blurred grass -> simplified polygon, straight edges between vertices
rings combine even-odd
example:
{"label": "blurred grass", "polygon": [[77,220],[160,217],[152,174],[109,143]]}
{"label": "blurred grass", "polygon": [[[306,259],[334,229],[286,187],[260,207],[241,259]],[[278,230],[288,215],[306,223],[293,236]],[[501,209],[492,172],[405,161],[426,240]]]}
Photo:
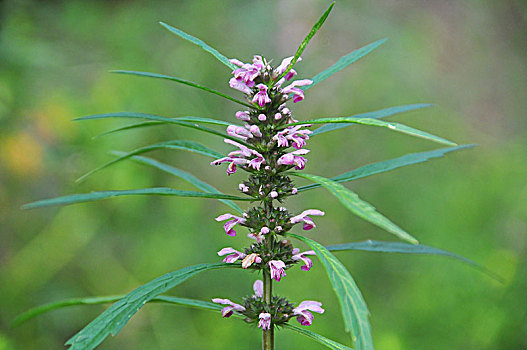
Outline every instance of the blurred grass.
{"label": "blurred grass", "polygon": [[[232,120],[237,107],[228,101],[168,82],[107,74],[110,69],[132,69],[176,75],[236,96],[228,87],[229,71],[208,54],[169,33],[156,23],[161,20],[196,35],[228,56],[248,61],[255,52],[277,61],[291,54],[328,3],[314,0],[262,1],[117,1],[10,1],[0,3],[0,349],[55,349],[105,308],[79,307],[52,312],[12,330],[7,327],[14,316],[30,307],[63,298],[124,293],[166,272],[196,263],[217,261],[216,251],[225,246],[242,247],[247,241],[242,233],[235,239],[225,236],[213,218],[229,209],[217,201],[167,198],[129,198],[82,205],[22,212],[19,205],[38,199],[77,192],[157,186],[191,189],[181,181],[134,163],[123,163],[75,186],[73,180],[109,159],[108,150],[126,150],[162,140],[182,138],[200,140],[203,135],[176,127],[158,127],[90,140],[93,135],[120,124],[116,122],[69,122],[76,116],[106,112],[133,111],[172,116],[192,115]],[[298,68],[301,77],[311,77],[351,50],[386,36],[390,40],[376,51],[308,92],[305,101],[293,107],[298,119],[322,116],[344,116],[407,103],[432,102],[435,108],[400,115],[393,119],[463,143],[478,143],[480,147],[423,164],[353,182],[350,187],[422,242],[467,256],[505,277],[507,283],[500,285],[468,267],[440,258],[364,253],[337,253],[356,279],[370,307],[376,349],[526,349],[527,157],[526,5],[519,1],[383,1],[373,3],[339,1],[329,19],[308,47]],[[258,348],[259,332],[234,320],[223,320],[213,313],[153,305],[145,307],[116,338],[107,340],[100,348],[172,349],[178,343],[189,349]],[[374,128],[356,126],[313,138],[307,171],[330,177],[363,164],[435,148],[434,144]],[[309,236],[328,245],[364,239],[390,239],[388,234],[352,216],[321,188],[288,202],[294,212],[315,206],[328,212]],[[317,318],[312,330],[344,343],[350,340],[344,332],[338,304],[318,262],[309,274],[293,270],[276,290],[294,300],[321,299],[328,312]],[[199,276],[174,289],[174,295],[208,300],[213,297],[239,298],[248,292],[254,279],[236,271],[220,271]],[[153,153],[158,158],[191,172],[229,194],[244,175],[225,176],[224,169],[208,166],[208,160],[198,155],[169,151]],[[282,331],[277,336],[281,348],[320,349],[319,345]],[[206,144],[226,150],[220,139],[212,137]]]}

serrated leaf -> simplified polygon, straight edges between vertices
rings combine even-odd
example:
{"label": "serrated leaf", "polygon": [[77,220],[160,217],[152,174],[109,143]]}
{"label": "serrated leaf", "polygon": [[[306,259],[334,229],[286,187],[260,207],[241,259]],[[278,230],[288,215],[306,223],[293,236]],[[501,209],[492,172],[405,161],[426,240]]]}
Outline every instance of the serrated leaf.
{"label": "serrated leaf", "polygon": [[110,166],[136,155],[160,149],[165,149],[184,150],[208,156],[215,159],[224,157],[223,155],[207,147],[193,141],[179,140],[173,140],[159,143],[139,148],[129,152],[90,171],[76,180],[76,182],[81,182],[93,174]]}
{"label": "serrated leaf", "polygon": [[279,77],[274,80],[279,81],[283,77],[292,69],[300,57],[310,41],[316,33],[321,27],[329,15],[332,9],[336,2],[332,2],[331,4],[315,24],[307,35],[301,43],[289,65],[288,65],[286,69]]}
{"label": "serrated leaf", "polygon": [[323,71],[318,74],[311,79],[314,82],[310,85],[302,87],[304,91],[310,88],[334,74],[345,68],[371,52],[375,49],[382,44],[388,40],[384,38],[369,44],[365,46],[355,50],[340,58],[335,64]]}
{"label": "serrated leaf", "polygon": [[418,244],[418,241],[383,215],[377,212],[373,206],[366,202],[360,199],[358,195],[337,182],[320,176],[296,172],[290,172],[289,174],[305,178],[319,184],[327,189],[331,193],[347,208],[354,214],[375,225],[382,228],[400,238],[414,244]]}
{"label": "serrated leaf", "polygon": [[351,348],[320,335],[316,333],[300,327],[289,324],[285,324],[282,326],[286,329],[289,329],[303,335],[308,337],[331,349],[336,350],[351,350]]}
{"label": "serrated leaf", "polygon": [[388,122],[381,120],[371,118],[349,117],[332,117],[328,118],[324,118],[309,120],[286,124],[286,125],[278,127],[277,129],[281,129],[295,125],[314,124],[348,123],[384,127],[388,129],[435,142],[451,146],[457,146],[457,144],[453,142],[426,132],[395,122]]}
{"label": "serrated leaf", "polygon": [[347,332],[353,331],[353,339],[357,350],[374,350],[369,319],[369,311],[361,293],[351,275],[338,259],[319,243],[308,238],[296,234],[288,233],[288,235],[301,241],[309,245],[315,252],[318,258],[326,270],[329,279],[338,298],[341,308],[345,324],[345,328]]}
{"label": "serrated leaf", "polygon": [[178,285],[199,272],[220,268],[233,268],[239,265],[223,263],[214,263],[212,264],[203,264],[187,267],[183,269],[163,275],[134,290],[125,297],[114,304],[95,319],[79,332],[67,341],[65,345],[70,345],[70,350],[91,350],[101,343],[104,339],[110,335],[116,335],[126,324],[129,320],[141,307],[154,298]]}
{"label": "serrated leaf", "polygon": [[[131,159],[139,163],[151,166],[158,169],[177,177],[181,178],[189,183],[202,190],[210,193],[214,193],[223,194],[215,188],[192,175],[192,174],[153,159],[147,157],[137,156],[133,156]],[[224,203],[234,209],[240,213],[243,213],[242,209],[236,204],[229,200],[220,199],[220,201]],[[117,155],[122,156],[127,153],[121,152],[111,152]]]}
{"label": "serrated leaf", "polygon": [[460,255],[436,248],[419,244],[418,245],[399,242],[391,242],[367,240],[368,241],[355,242],[325,246],[330,251],[338,251],[353,250],[375,252],[412,254],[427,255],[436,255],[449,257],[465,263],[472,266],[480,271],[497,280],[503,283],[503,279],[487,269],[483,266],[471,260]]}
{"label": "serrated leaf", "polygon": [[[474,147],[475,145],[470,144],[454,147],[444,148],[431,151],[417,153],[413,153],[389,160],[366,165],[340,175],[331,178],[331,180],[340,183],[346,182],[362,178],[376,174],[385,172],[409,165],[421,163],[434,158],[438,158],[443,156],[447,153],[455,151]],[[320,187],[322,186],[317,183],[304,186],[298,188],[298,191],[304,191]]]}
{"label": "serrated leaf", "polygon": [[[391,116],[401,113],[428,107],[432,106],[432,104],[410,104],[412,105],[407,105],[392,107],[370,112],[363,113],[351,116],[357,118],[367,118],[380,119]],[[323,133],[347,127],[354,125],[352,124],[327,124],[320,127],[314,130],[310,137]]]}
{"label": "serrated leaf", "polygon": [[135,71],[123,70],[112,70],[111,73],[123,74],[154,78],[168,80],[180,83],[189,86],[200,89],[224,98],[250,108],[256,108],[255,106],[242,101],[236,99],[230,96],[215,90],[187,80],[176,77],[155,73]]}
{"label": "serrated leaf", "polygon": [[256,200],[253,198],[246,198],[223,194],[199,192],[193,191],[186,191],[169,188],[157,187],[159,188],[151,188],[128,190],[122,190],[104,191],[70,195],[42,200],[23,205],[21,209],[33,209],[47,206],[64,205],[68,205],[77,203],[93,201],[122,196],[139,195],[161,195],[168,196],[191,197],[200,198],[223,199],[247,201]]}
{"label": "serrated leaf", "polygon": [[179,29],[167,24],[163,22],[159,22],[160,24],[174,34],[200,47],[204,50],[213,55],[217,59],[228,67],[233,70],[238,67],[229,62],[228,58],[215,49],[210,46],[203,41],[187,33],[186,33]]}
{"label": "serrated leaf", "polygon": [[147,120],[160,123],[156,124],[152,123],[140,123],[121,127],[106,132],[100,135],[99,136],[123,130],[152,126],[162,124],[172,124],[195,129],[236,141],[247,146],[249,146],[246,142],[222,132],[198,125],[197,123],[215,124],[225,126],[231,125],[231,123],[216,120],[208,118],[194,117],[189,117],[169,118],[151,114],[131,112],[120,112],[116,113],[110,113],[91,115],[80,117],[73,120],[75,121],[79,121],[116,118],[119,119],[123,118],[126,119],[138,119]]}

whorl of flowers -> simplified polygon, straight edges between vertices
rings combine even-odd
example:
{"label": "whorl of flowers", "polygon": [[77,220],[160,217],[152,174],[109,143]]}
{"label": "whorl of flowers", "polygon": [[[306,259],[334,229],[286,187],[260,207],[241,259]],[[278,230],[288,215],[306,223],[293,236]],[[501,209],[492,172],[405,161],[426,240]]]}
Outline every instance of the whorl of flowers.
{"label": "whorl of flowers", "polygon": [[[229,60],[237,66],[229,83],[231,87],[245,94],[247,101],[254,107],[249,110],[235,112],[235,116],[243,125],[228,125],[227,134],[239,142],[229,139],[223,141],[236,148],[226,156],[214,161],[210,165],[228,164],[226,174],[230,175],[241,169],[250,173],[248,180],[239,184],[239,191],[260,201],[262,206],[251,208],[239,217],[228,213],[217,217],[216,221],[225,221],[223,228],[227,235],[236,236],[235,225],[244,226],[249,230],[248,236],[257,242],[241,251],[228,247],[221,249],[218,253],[225,263],[240,264],[245,269],[258,270],[278,282],[285,278],[287,269],[300,262],[302,271],[309,271],[314,264],[308,256],[316,254],[313,250],[302,252],[283,237],[298,223],[305,231],[316,227],[312,217],[324,215],[323,211],[316,209],[308,209],[296,215],[291,215],[285,207],[274,207],[275,201],[283,202],[286,197],[297,194],[297,190],[285,172],[291,169],[302,170],[308,161],[304,156],[310,152],[305,147],[311,133],[304,125],[286,126],[297,122],[286,104],[290,99],[296,104],[304,99],[303,87],[313,83],[307,79],[290,81],[298,73],[289,67],[294,56],[285,58],[278,67],[273,68],[264,57],[255,55],[251,63],[244,63],[236,59]],[[316,301],[302,301],[296,308],[285,299],[271,296],[265,301],[262,281],[257,280],[254,285],[254,295],[245,298],[242,306],[227,299],[212,299],[216,303],[224,305],[222,317],[230,317],[235,311],[245,316],[247,322],[254,323],[264,330],[269,330],[274,325],[280,325],[295,317],[302,326],[312,325],[313,312],[323,313],[322,304]]]}

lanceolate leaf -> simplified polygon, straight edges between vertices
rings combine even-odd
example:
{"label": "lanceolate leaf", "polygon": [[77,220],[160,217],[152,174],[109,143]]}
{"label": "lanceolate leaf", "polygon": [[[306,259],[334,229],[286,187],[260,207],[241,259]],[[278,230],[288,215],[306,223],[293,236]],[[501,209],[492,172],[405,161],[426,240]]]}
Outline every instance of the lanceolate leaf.
{"label": "lanceolate leaf", "polygon": [[221,62],[231,69],[233,70],[237,68],[235,65],[229,62],[228,58],[201,40],[191,35],[186,33],[179,29],[169,25],[163,22],[158,22],[163,26],[171,32],[192,43],[195,44],[211,54]]}
{"label": "lanceolate leaf", "polygon": [[[204,191],[211,193],[215,193],[222,194],[222,193],[212,186],[200,180],[191,174],[182,170],[150,158],[139,156],[133,156],[131,159],[142,164],[148,165],[180,178],[184,180],[198,188]],[[243,213],[242,209],[237,205],[229,200],[225,200],[221,199],[219,200],[234,209],[240,213]],[[111,152],[117,155],[122,156],[127,153],[121,152]]]}
{"label": "lanceolate leaf", "polygon": [[[447,153],[473,147],[476,145],[469,144],[455,147],[444,148],[431,151],[409,154],[393,159],[385,161],[369,164],[345,173],[331,178],[331,180],[341,183],[350,181],[362,178],[379,173],[385,172],[409,165],[420,163],[435,158],[443,157]],[[317,183],[300,187],[297,191],[303,191],[321,187],[321,185]]]}
{"label": "lanceolate leaf", "polygon": [[503,279],[490,271],[481,265],[469,259],[454,253],[428,246],[419,244],[418,245],[399,242],[391,242],[367,240],[367,241],[347,243],[327,246],[325,247],[330,251],[338,251],[353,250],[374,252],[393,253],[415,254],[426,255],[436,255],[449,257],[473,266],[480,271],[497,280],[503,283]]}
{"label": "lanceolate leaf", "polygon": [[130,152],[129,152],[122,156],[104,164],[94,169],[77,179],[76,182],[81,182],[89,176],[95,173],[130,157],[155,150],[162,149],[170,149],[185,150],[198,153],[204,155],[217,159],[223,157],[223,155],[207,147],[193,141],[179,140],[174,140],[155,144],[139,148]]}
{"label": "lanceolate leaf", "polygon": [[119,118],[148,120],[153,122],[140,123],[121,127],[106,132],[98,136],[100,136],[115,132],[137,128],[153,126],[163,124],[172,124],[192,128],[212,134],[225,138],[231,139],[247,146],[249,145],[242,140],[231,136],[223,132],[221,132],[196,124],[199,123],[212,124],[226,126],[231,124],[226,122],[208,118],[192,117],[169,118],[156,115],[142,113],[128,112],[121,112],[117,113],[113,113],[90,115],[74,119],[74,121],[79,121],[101,119]]}
{"label": "lanceolate leaf", "polygon": [[420,130],[409,127],[403,124],[392,122],[388,122],[377,119],[369,118],[347,117],[336,117],[334,118],[323,118],[292,123],[279,127],[281,129],[291,126],[297,125],[312,124],[348,123],[384,127],[396,131],[417,137],[429,140],[435,142],[451,146],[456,146],[457,144],[451,141],[445,139]]}
{"label": "lanceolate leaf", "polygon": [[[113,296],[90,297],[82,298],[75,298],[63,300],[42,305],[31,309],[19,315],[12,321],[11,326],[15,327],[35,317],[50,311],[70,306],[103,304],[116,302],[126,297],[126,295],[117,295]],[[187,306],[216,311],[220,311],[224,307],[214,303],[191,299],[160,295],[149,300],[150,303],[155,302]],[[237,316],[239,314],[233,314],[233,316]]]}
{"label": "lanceolate leaf", "polygon": [[[431,104],[413,104],[409,105],[406,105],[387,108],[371,112],[363,113],[352,116],[352,117],[357,118],[367,118],[380,119],[391,116],[401,113],[418,109],[425,108],[432,106]],[[354,124],[345,123],[337,124],[327,124],[320,127],[313,131],[310,137],[326,132],[335,130],[351,126]]]}
{"label": "lanceolate leaf", "polygon": [[286,70],[275,80],[277,81],[283,77],[292,69],[300,57],[310,41],[316,33],[321,27],[329,15],[332,9],[336,2],[333,2],[319,19],[312,28],[311,30],[301,43],[296,52],[291,62],[288,66]]}
{"label": "lanceolate leaf", "polygon": [[353,331],[353,339],[357,350],[374,350],[369,319],[369,311],[361,293],[351,275],[338,259],[319,243],[308,238],[298,235],[289,233],[288,235],[304,242],[310,246],[314,251],[326,270],[327,274],[340,303],[345,324],[346,331]]}
{"label": "lanceolate leaf", "polygon": [[305,178],[319,184],[327,189],[331,193],[347,208],[353,213],[358,216],[384,229],[402,239],[414,244],[419,243],[416,239],[381,214],[377,212],[373,206],[359,198],[357,194],[346,188],[342,185],[329,179],[319,176],[304,173],[292,172],[289,174]]}
{"label": "lanceolate leaf", "polygon": [[385,38],[369,44],[363,47],[353,51],[346,55],[341,57],[335,64],[318,74],[312,78],[313,82],[311,85],[305,86],[302,89],[306,90],[312,87],[318,83],[324,80],[355,62],[366,55],[371,52],[386,41],[387,39]]}
{"label": "lanceolate leaf", "polygon": [[202,198],[223,199],[247,201],[251,201],[255,198],[246,198],[223,194],[191,191],[175,190],[177,189],[158,187],[160,188],[151,188],[128,190],[119,190],[95,192],[81,194],[77,194],[42,200],[23,205],[22,209],[31,209],[48,206],[63,205],[68,205],[78,203],[93,201],[122,196],[139,195],[157,195],[170,196],[191,197]]}
{"label": "lanceolate leaf", "polygon": [[155,78],[168,80],[173,81],[193,87],[209,92],[227,99],[250,108],[256,108],[255,106],[242,101],[240,101],[230,96],[220,92],[204,86],[179,78],[162,74],[153,73],[136,71],[120,70],[113,70],[112,73],[124,74]]}
{"label": "lanceolate leaf", "polygon": [[93,349],[103,341],[109,335],[116,335],[126,324],[129,320],[141,307],[154,298],[178,285],[198,273],[209,270],[228,267],[233,268],[239,265],[223,263],[214,263],[212,264],[202,264],[189,267],[163,275],[134,290],[125,297],[114,304],[86,326],[86,327],[67,341],[65,345],[71,345],[70,350],[89,350]]}
{"label": "lanceolate leaf", "polygon": [[335,350],[351,350],[352,348],[346,346],[329,339],[311,331],[294,325],[288,324],[284,324],[283,327],[291,330],[308,337],[324,345],[328,348]]}
{"label": "lanceolate leaf", "polygon": [[[83,305],[92,305],[116,302],[126,297],[126,295],[119,295],[115,296],[96,297],[82,298],[77,298],[64,300],[47,304],[31,309],[16,317],[11,324],[13,328],[24,322],[37,316],[50,311],[70,306]],[[149,303],[160,303],[184,306],[200,309],[220,312],[223,306],[221,305],[205,301],[161,295],[150,299]],[[352,349],[315,333],[290,324],[285,324],[283,327],[299,333],[315,340],[331,349],[340,350]],[[232,316],[241,319],[245,316],[235,312]]]}

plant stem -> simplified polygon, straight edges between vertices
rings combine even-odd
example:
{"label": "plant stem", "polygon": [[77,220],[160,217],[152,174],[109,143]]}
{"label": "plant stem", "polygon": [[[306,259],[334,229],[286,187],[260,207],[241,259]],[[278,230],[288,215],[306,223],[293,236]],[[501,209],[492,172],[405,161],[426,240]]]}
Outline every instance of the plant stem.
{"label": "plant stem", "polygon": [[[263,269],[264,296],[264,299],[267,304],[270,304],[272,296],[272,280],[269,272]],[[271,329],[263,331],[263,350],[274,350],[274,326],[275,325],[271,324]]]}
{"label": "plant stem", "polygon": [[[264,289],[263,294],[265,303],[270,306],[272,297],[272,281],[270,271],[263,269],[263,279]],[[274,350],[274,324],[271,324],[270,329],[263,331],[263,350]],[[271,200],[264,202],[264,209],[267,215],[271,213],[273,208]],[[274,238],[272,235],[268,235],[265,239],[265,244],[269,250],[272,246]]]}

